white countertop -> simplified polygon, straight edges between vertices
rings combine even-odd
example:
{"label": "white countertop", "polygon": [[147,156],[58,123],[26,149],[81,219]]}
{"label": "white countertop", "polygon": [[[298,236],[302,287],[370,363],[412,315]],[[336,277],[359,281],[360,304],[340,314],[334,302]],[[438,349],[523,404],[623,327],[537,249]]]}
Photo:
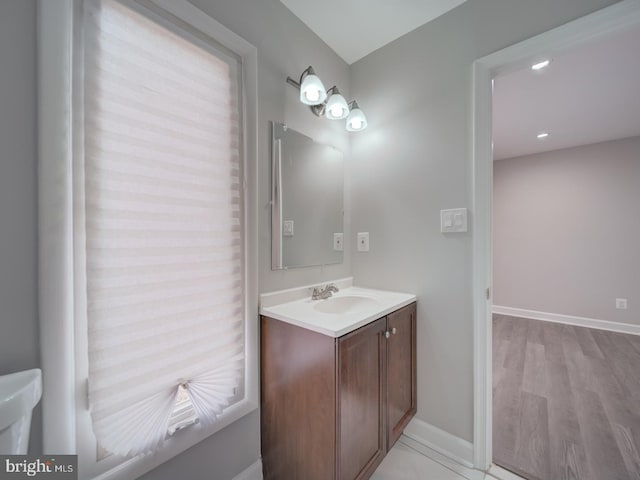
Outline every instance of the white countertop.
{"label": "white countertop", "polygon": [[[336,284],[340,290],[327,300],[311,300],[311,291],[314,286],[308,286],[260,295],[260,314],[333,337],[339,337],[416,301],[416,296],[412,294],[385,291],[352,286],[352,278],[323,283]],[[333,308],[332,300],[337,300],[348,306],[347,310],[339,313],[329,313]]]}

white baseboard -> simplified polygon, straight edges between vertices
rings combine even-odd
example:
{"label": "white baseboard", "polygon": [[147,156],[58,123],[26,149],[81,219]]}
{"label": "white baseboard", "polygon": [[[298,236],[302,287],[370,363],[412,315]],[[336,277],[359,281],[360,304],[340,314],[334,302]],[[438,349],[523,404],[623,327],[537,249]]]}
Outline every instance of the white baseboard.
{"label": "white baseboard", "polygon": [[487,479],[506,480],[524,480],[523,478],[497,465],[493,464],[490,468],[487,475]]}
{"label": "white baseboard", "polygon": [[436,451],[422,443],[415,440],[405,435],[402,435],[398,442],[414,450],[420,454],[456,473],[467,480],[485,480],[485,472],[465,466],[447,456]]}
{"label": "white baseboard", "polygon": [[404,436],[450,459],[459,464],[469,468],[473,468],[473,447],[472,443],[458,437],[436,427],[418,418],[414,417],[404,431]]}
{"label": "white baseboard", "polygon": [[493,305],[493,313],[551,322],[610,331],[629,334],[640,335],[640,325],[636,325],[597,319],[560,314],[551,313],[497,305]]}
{"label": "white baseboard", "polygon": [[263,480],[262,467],[261,459],[259,459],[246,469],[235,476],[232,480]]}

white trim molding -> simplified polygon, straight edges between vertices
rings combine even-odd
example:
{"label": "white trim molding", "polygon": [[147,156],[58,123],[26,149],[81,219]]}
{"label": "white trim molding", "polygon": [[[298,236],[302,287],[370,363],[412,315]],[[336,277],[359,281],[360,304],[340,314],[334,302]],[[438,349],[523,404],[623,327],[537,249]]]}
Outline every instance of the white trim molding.
{"label": "white trim molding", "polygon": [[630,324],[592,318],[561,314],[544,312],[505,306],[493,305],[493,313],[498,314],[550,322],[616,332],[636,335],[640,335],[640,325]]}
{"label": "white trim molding", "polygon": [[525,480],[524,478],[497,465],[493,464],[489,470],[487,474],[487,480],[491,479],[502,480]]}
{"label": "white trim molding", "polygon": [[260,459],[254,463],[234,477],[232,480],[263,480],[262,467],[262,463]]}
{"label": "white trim molding", "polygon": [[493,464],[490,468],[487,474],[487,480],[493,479],[500,480],[525,480],[524,478],[517,475],[497,465]]}
{"label": "white trim molding", "polygon": [[472,468],[473,464],[473,445],[468,441],[454,435],[422,420],[414,417],[405,429],[403,435],[425,447],[436,452],[465,467]]}
{"label": "white trim molding", "polygon": [[491,301],[488,289],[492,283],[492,249],[491,228],[493,157],[491,145],[492,135],[492,81],[498,75],[515,71],[533,63],[542,56],[555,55],[570,49],[607,36],[640,26],[640,0],[624,0],[593,13],[479,59],[473,64],[473,115],[472,138],[473,152],[471,168],[472,174],[473,262],[474,362],[474,408],[473,461],[475,468],[487,471],[491,465],[492,457],[491,446],[492,442],[491,419],[492,414],[491,361]]}
{"label": "white trim molding", "polygon": [[491,323],[487,320],[491,318],[492,254],[492,240],[491,236],[492,214],[493,167],[492,150],[492,74],[489,66],[477,60],[473,67],[474,102],[472,140],[474,146],[472,167],[473,185],[473,204],[472,208],[473,238],[472,242],[473,260],[473,310],[474,320],[473,359],[474,379],[473,452],[473,463],[476,468],[486,470],[492,462],[491,442],[492,348]]}

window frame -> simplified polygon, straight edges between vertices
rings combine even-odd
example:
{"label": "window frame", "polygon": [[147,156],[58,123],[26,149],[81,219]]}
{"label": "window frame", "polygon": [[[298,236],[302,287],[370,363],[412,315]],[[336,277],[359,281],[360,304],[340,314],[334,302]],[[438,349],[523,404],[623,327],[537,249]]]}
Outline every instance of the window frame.
{"label": "window frame", "polygon": [[[73,176],[74,123],[82,120],[74,114],[74,35],[78,34],[75,24],[80,18],[82,0],[38,0],[38,102],[39,139],[39,312],[43,377],[43,451],[50,454],[78,454],[82,477],[106,480],[135,478],[154,468],[241,418],[259,407],[257,279],[258,224],[257,190],[257,49],[252,45],[185,0],[118,0],[164,26],[192,34],[196,39],[205,37],[239,58],[245,245],[244,248],[245,299],[245,383],[244,398],[228,408],[209,429],[197,423],[170,435],[161,449],[153,454],[124,460],[110,456],[98,460],[88,411],[86,341],[76,327],[74,310],[82,307],[74,296],[74,273],[73,254]],[[107,468],[97,468],[98,461]]]}

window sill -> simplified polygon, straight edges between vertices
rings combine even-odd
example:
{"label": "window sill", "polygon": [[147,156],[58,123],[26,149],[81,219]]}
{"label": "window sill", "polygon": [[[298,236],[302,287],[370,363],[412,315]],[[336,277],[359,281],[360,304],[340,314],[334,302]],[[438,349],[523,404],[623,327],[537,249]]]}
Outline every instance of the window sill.
{"label": "window sill", "polygon": [[91,478],[90,480],[128,480],[139,477],[171,459],[212,435],[216,433],[257,409],[258,403],[245,399],[228,408],[213,426],[205,428],[200,424],[195,424],[176,433],[167,439],[163,447],[154,453],[129,459],[105,472]]}

